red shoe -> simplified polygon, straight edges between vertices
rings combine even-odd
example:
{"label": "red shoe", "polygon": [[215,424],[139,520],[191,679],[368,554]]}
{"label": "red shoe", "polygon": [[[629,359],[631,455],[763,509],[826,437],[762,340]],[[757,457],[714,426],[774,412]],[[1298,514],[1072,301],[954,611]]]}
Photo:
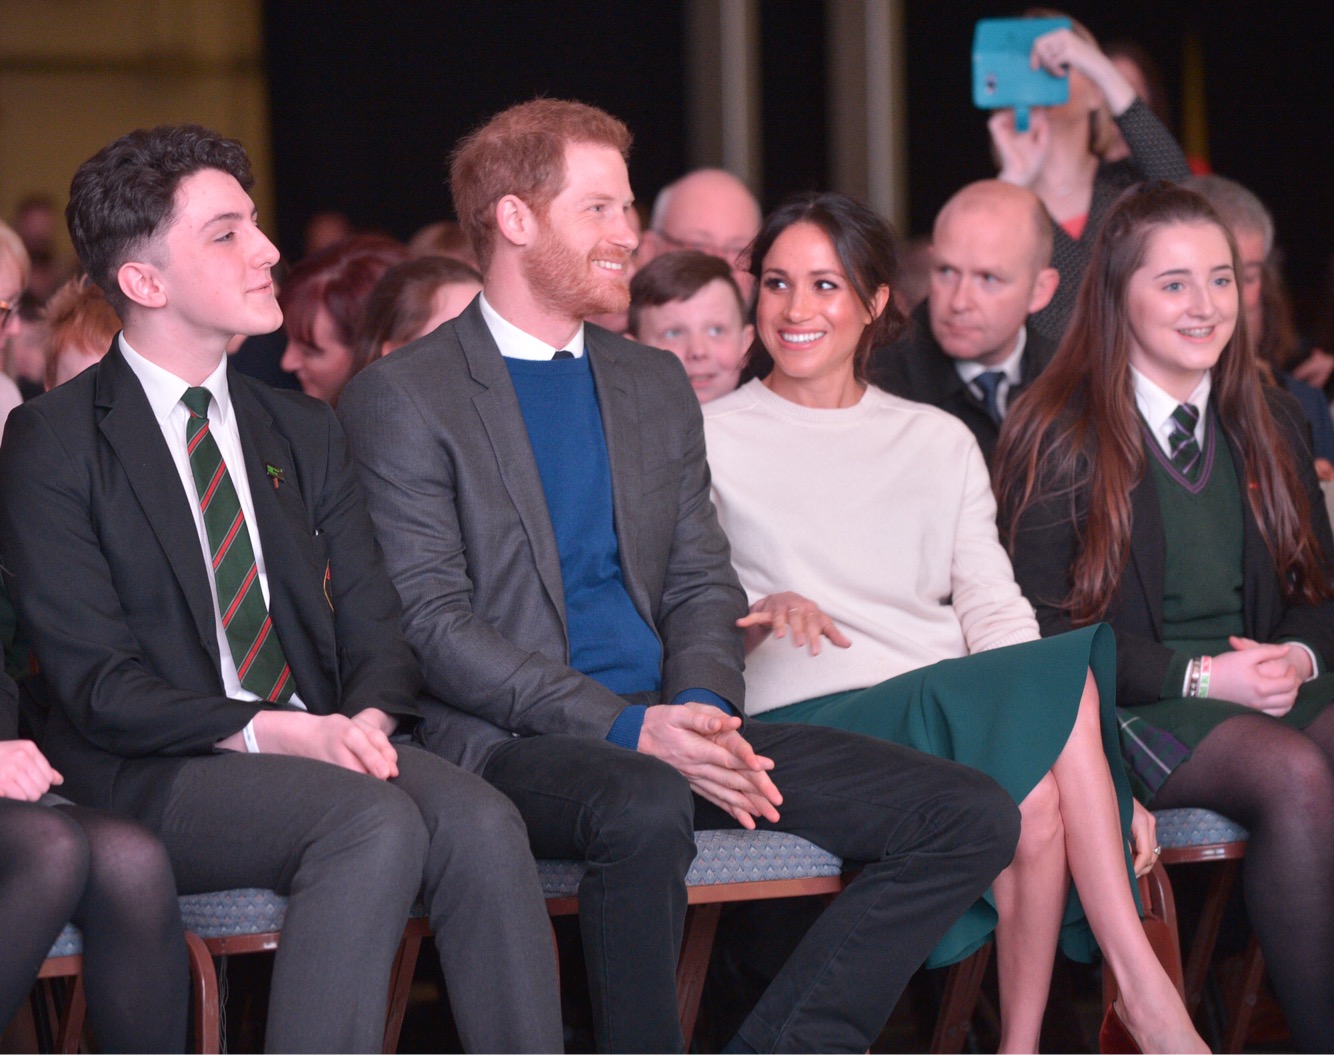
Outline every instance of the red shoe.
{"label": "red shoe", "polygon": [[1142,1050],[1125,1025],[1113,1001],[1108,1007],[1099,1032],[1099,1051],[1105,1055],[1141,1055]]}

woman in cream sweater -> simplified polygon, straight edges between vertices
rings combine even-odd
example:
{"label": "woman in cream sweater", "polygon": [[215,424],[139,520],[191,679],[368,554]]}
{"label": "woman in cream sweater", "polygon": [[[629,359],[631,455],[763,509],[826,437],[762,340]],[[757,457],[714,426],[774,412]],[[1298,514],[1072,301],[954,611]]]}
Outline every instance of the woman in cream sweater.
{"label": "woman in cream sweater", "polygon": [[[982,769],[1006,787],[1020,807],[1023,825],[1015,861],[947,936],[929,962],[942,965],[967,955],[995,931],[1001,984],[1002,1051],[1036,1050],[1058,939],[1075,955],[1090,956],[1089,927],[1121,983],[1121,1014],[1134,1039],[1148,1051],[1206,1051],[1141,928],[1127,872],[1123,826],[1130,824],[1131,798],[1119,755],[1113,714],[1114,640],[1102,625],[1043,641],[996,536],[994,504],[981,454],[965,426],[941,412],[867,387],[861,369],[872,345],[883,342],[898,319],[889,299],[894,263],[893,237],[874,213],[840,195],[795,199],[768,218],[752,250],[752,270],[759,283],[751,383],[703,408],[716,507],[733,548],[733,562],[753,604],[746,619],[748,711],[762,719],[830,725],[893,740]],[[1155,861],[1150,819],[1143,813],[1135,828],[1136,862],[1143,869]],[[1067,898],[1071,876],[1080,896]]]}

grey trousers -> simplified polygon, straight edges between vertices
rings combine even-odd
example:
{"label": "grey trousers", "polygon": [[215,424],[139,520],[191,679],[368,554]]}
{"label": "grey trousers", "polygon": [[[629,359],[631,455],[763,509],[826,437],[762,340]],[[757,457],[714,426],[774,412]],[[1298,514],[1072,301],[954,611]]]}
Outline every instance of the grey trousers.
{"label": "grey trousers", "polygon": [[562,1041],[556,969],[551,932],[523,820],[508,800],[477,777],[419,748],[397,741],[400,775],[389,783],[314,760],[265,754],[221,754],[189,760],[174,783],[159,834],[169,852],[181,894],[237,887],[266,887],[291,896],[274,969],[265,1045],[270,1051],[378,1051],[381,1046],[391,965],[409,912],[419,891],[428,909],[455,1020],[464,1044],[469,1051],[560,1051]]}

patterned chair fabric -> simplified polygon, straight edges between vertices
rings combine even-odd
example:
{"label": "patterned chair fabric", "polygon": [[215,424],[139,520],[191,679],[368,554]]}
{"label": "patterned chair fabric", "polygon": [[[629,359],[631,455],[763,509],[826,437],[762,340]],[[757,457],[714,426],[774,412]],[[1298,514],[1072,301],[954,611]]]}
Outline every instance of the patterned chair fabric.
{"label": "patterned chair fabric", "polygon": [[211,939],[281,931],[285,917],[288,898],[270,890],[258,888],[238,888],[208,893],[181,896],[179,900],[184,927],[204,939]]}
{"label": "patterned chair fabric", "polygon": [[[838,876],[844,867],[841,859],[798,836],[772,831],[710,830],[696,833],[697,855],[686,877],[688,887],[746,882]],[[544,895],[549,898],[574,896],[585,871],[584,862],[564,860],[539,860],[538,867]]]}
{"label": "patterned chair fabric", "polygon": [[66,924],[62,932],[57,938],[47,955],[48,959],[82,954],[82,935],[78,928],[71,924]]}
{"label": "patterned chair fabric", "polygon": [[1157,827],[1158,843],[1166,849],[1173,849],[1247,841],[1248,833],[1246,829],[1220,814],[1201,808],[1180,808],[1154,811]]}

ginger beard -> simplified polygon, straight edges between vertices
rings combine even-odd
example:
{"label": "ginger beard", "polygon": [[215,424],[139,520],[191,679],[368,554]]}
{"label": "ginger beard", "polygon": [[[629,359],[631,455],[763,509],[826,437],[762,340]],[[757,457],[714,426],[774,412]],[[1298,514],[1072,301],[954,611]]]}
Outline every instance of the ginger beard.
{"label": "ginger beard", "polygon": [[[626,311],[630,299],[628,274],[629,252],[621,247],[609,244],[600,246],[585,256],[561,238],[547,221],[542,220],[540,238],[523,257],[524,274],[529,288],[544,307],[569,318],[585,319],[591,316]],[[596,261],[620,265],[619,270],[603,266]]]}

